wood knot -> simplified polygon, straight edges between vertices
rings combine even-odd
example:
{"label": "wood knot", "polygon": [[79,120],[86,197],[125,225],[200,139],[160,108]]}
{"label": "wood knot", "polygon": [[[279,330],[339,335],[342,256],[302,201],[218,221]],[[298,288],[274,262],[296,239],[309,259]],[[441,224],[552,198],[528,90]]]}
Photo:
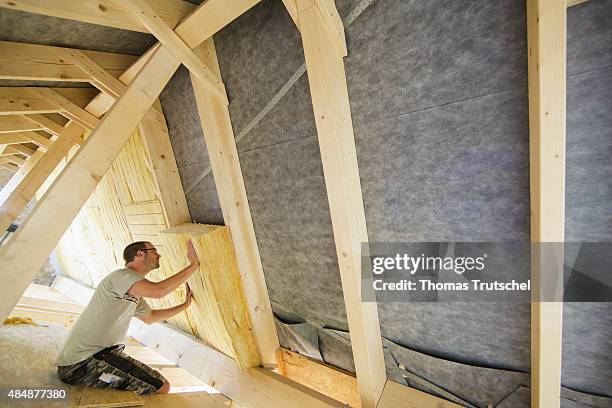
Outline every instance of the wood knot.
{"label": "wood knot", "polygon": [[106,12],[107,11],[107,7],[105,5],[101,4],[99,4],[98,7],[102,12]]}
{"label": "wood knot", "polygon": [[102,179],[102,176],[95,174],[91,174],[92,179],[97,183]]}
{"label": "wood knot", "polygon": [[7,2],[6,4],[9,6],[15,6],[17,5],[13,2]]}
{"label": "wood knot", "polygon": [[161,159],[165,159],[167,157],[163,154],[161,154],[160,157]]}

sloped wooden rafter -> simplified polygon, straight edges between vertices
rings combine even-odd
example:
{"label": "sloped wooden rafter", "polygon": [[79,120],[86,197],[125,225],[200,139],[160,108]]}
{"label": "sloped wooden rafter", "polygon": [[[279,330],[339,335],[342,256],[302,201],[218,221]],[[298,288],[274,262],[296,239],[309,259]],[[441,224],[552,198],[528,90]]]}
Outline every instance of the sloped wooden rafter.
{"label": "sloped wooden rafter", "polygon": [[[112,27],[147,33],[147,29],[143,25],[135,16],[131,14],[121,0],[106,0],[102,3],[98,0],[47,0],[43,1],[37,0],[1,0],[0,7],[80,21]],[[174,27],[185,17],[194,10],[196,6],[186,1],[180,0],[150,0],[151,5],[158,15],[170,26]]]}

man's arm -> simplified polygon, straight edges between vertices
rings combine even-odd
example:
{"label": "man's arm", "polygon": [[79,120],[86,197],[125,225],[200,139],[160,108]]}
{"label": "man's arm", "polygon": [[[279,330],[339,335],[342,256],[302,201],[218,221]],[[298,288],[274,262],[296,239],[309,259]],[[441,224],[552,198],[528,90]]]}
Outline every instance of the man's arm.
{"label": "man's arm", "polygon": [[166,320],[171,317],[172,317],[185,310],[190,306],[192,299],[192,292],[187,284],[187,289],[186,298],[185,302],[181,304],[171,308],[163,309],[156,309],[152,310],[145,314],[137,317],[146,324],[150,324]]}
{"label": "man's arm", "polygon": [[189,277],[199,268],[199,262],[192,242],[190,239],[187,244],[188,248],[187,258],[190,263],[191,264],[179,272],[159,282],[152,282],[145,279],[135,283],[128,291],[127,293],[134,296],[149,298],[160,298],[165,296],[173,291],[188,280]]}

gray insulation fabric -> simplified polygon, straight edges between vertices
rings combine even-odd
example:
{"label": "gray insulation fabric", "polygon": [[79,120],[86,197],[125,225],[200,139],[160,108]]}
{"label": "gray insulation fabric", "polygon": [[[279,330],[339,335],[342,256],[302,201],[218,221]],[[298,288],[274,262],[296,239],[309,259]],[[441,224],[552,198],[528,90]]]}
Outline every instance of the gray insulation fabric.
{"label": "gray insulation fabric", "polygon": [[[566,182],[566,210],[565,233],[566,241],[612,242],[612,137],[612,0],[593,0],[568,9],[567,109]],[[612,303],[564,303],[563,335],[562,384],[570,389],[602,396],[612,397]],[[576,399],[568,395],[562,405],[568,408],[576,406]],[[569,264],[581,263],[580,253],[576,253],[577,258],[570,260]],[[606,399],[603,406],[610,406],[610,399]],[[566,253],[566,259],[573,256]]]}

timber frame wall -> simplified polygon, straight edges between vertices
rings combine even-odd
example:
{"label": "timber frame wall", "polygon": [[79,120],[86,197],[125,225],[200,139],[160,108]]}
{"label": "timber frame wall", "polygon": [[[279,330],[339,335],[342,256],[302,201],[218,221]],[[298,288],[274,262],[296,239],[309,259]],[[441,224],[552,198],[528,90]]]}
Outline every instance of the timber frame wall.
{"label": "timber frame wall", "polygon": [[[0,319],[8,315],[137,125],[141,128],[169,227],[190,220],[165,122],[157,97],[181,63],[189,69],[225,223],[230,227],[244,283],[254,334],[265,366],[275,366],[279,344],[250,213],[223,85],[212,36],[260,0],[208,0],[198,7],[180,0],[111,0],[104,9],[93,0],[1,2],[2,7],[153,34],[160,41],[139,59],[127,56],[38,45],[1,42],[0,79],[88,82],[101,91],[96,97],[85,92],[45,88],[0,88],[0,142],[3,146],[0,165],[16,172],[0,196],[0,229],[7,229],[73,146],[81,146],[13,237],[0,250],[3,285],[0,298]],[[344,29],[333,0],[282,0],[301,34],[321,154],[354,357],[361,407],[452,407],[456,405],[387,380],[376,304],[360,302],[361,243],[368,240],[343,60],[347,53]],[[581,0],[527,0],[530,119],[532,242],[563,242],[564,216],[566,8]],[[158,329],[133,329],[144,337],[177,336],[178,342],[189,343],[190,357],[182,364],[209,363],[224,374],[220,390],[244,406],[266,403],[281,406],[341,406],[332,400],[261,368],[240,372],[232,360],[163,326]],[[560,407],[562,303],[532,303],[532,407]],[[205,367],[198,366],[190,370],[205,380],[214,381]],[[58,113],[69,120],[65,127],[43,115]],[[532,259],[532,275],[537,279],[543,267]],[[169,342],[159,341],[162,350],[173,346]],[[42,59],[56,64],[38,64]],[[84,143],[82,135],[91,132]]]}

